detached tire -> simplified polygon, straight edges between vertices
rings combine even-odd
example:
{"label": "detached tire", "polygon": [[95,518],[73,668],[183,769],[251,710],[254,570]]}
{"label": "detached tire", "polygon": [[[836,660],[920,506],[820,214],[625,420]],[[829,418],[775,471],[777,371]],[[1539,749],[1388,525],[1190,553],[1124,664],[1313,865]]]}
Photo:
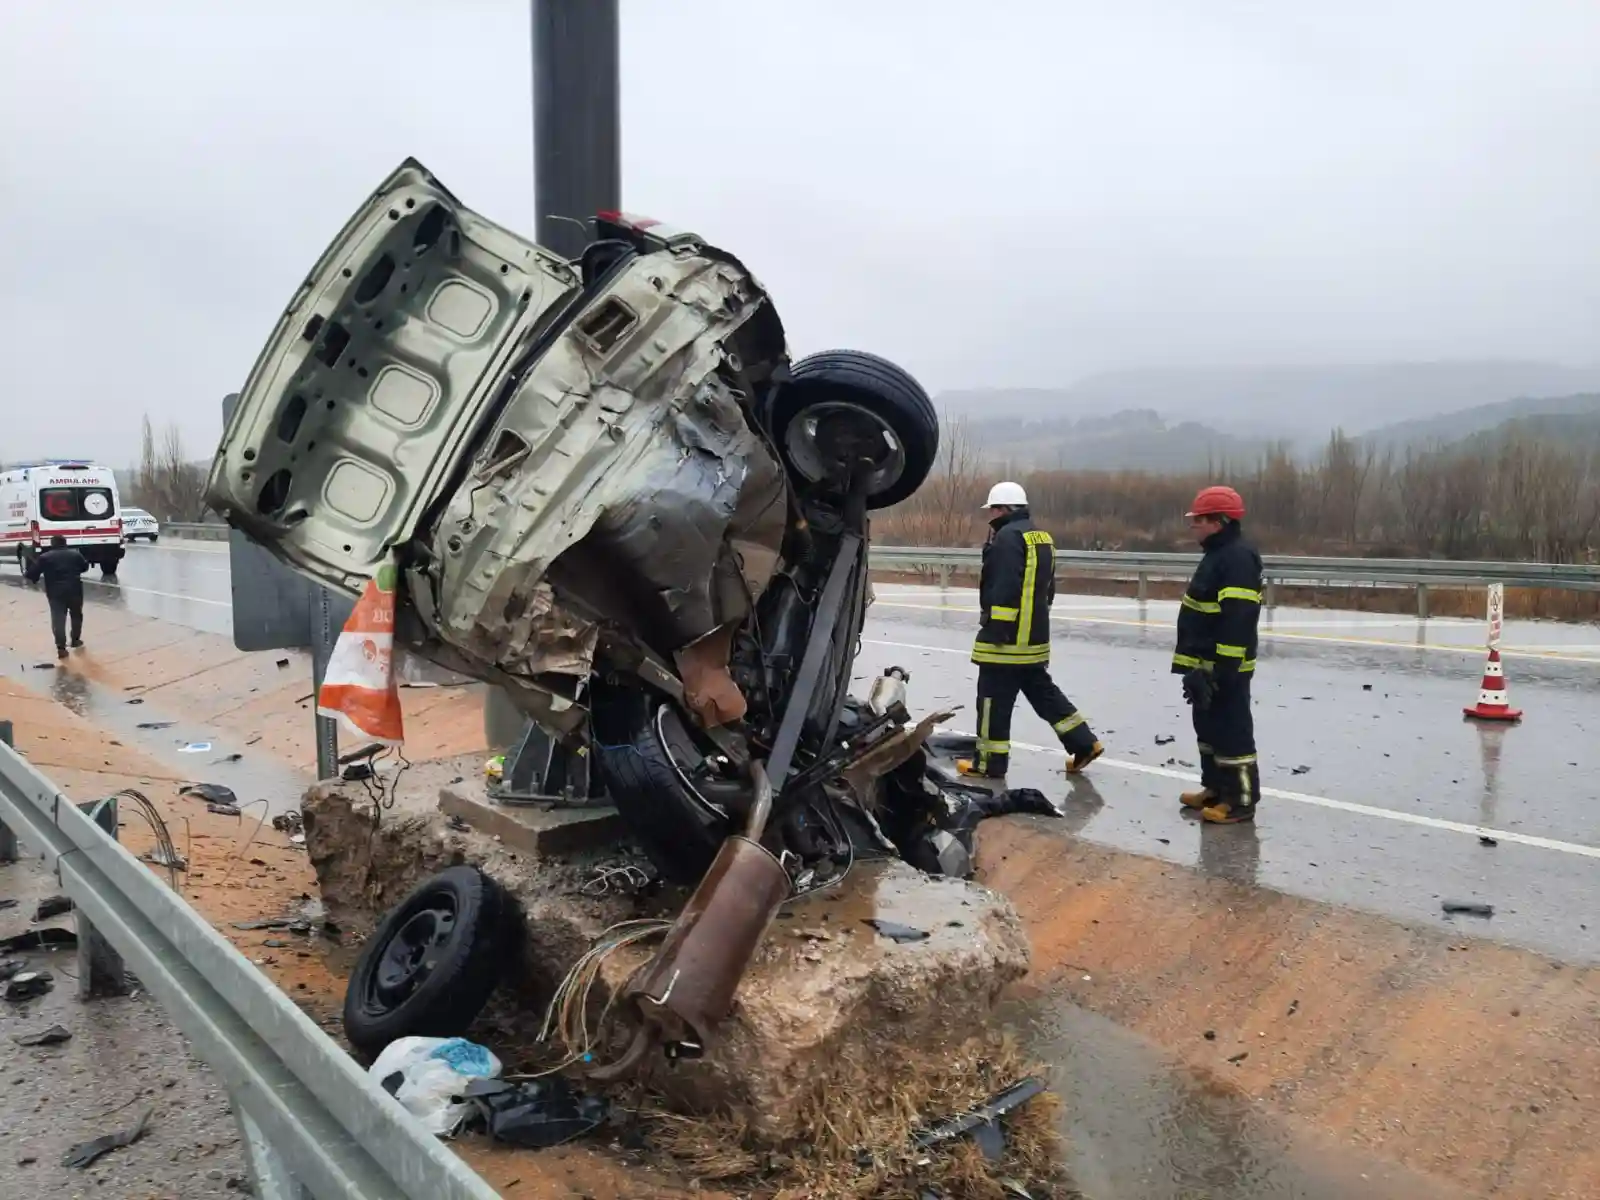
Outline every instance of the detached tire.
{"label": "detached tire", "polygon": [[939,421],[930,397],[914,377],[893,362],[867,352],[836,349],[808,355],[792,365],[790,382],[777,392],[770,415],[770,428],[791,472],[798,469],[788,454],[786,434],[789,423],[811,406],[831,400],[850,402],[872,413],[895,433],[906,459],[899,478],[867,499],[868,509],[884,509],[912,497],[926,479],[937,461],[939,445]]}
{"label": "detached tire", "polygon": [[475,867],[457,865],[422,882],[386,916],[364,947],[348,982],[343,1014],[346,1037],[358,1051],[373,1057],[395,1039],[406,1036],[452,1037],[462,1035],[481,1011],[500,979],[507,905],[499,887]]}

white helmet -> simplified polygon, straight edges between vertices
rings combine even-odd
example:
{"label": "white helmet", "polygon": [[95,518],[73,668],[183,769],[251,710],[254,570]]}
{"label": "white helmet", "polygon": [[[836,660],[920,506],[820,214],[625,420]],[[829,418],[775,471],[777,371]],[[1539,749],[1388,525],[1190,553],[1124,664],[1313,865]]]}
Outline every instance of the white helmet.
{"label": "white helmet", "polygon": [[999,506],[1026,506],[1028,502],[1023,487],[1015,482],[1005,481],[994,484],[990,490],[987,501],[982,507],[987,508]]}

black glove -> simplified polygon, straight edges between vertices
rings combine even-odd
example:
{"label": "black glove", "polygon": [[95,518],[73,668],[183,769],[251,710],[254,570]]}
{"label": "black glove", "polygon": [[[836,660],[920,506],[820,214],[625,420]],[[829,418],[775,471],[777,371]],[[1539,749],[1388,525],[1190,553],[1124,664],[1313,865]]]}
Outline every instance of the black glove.
{"label": "black glove", "polygon": [[1182,684],[1186,702],[1202,711],[1209,709],[1215,696],[1216,688],[1210,674],[1200,669],[1190,671],[1183,676]]}

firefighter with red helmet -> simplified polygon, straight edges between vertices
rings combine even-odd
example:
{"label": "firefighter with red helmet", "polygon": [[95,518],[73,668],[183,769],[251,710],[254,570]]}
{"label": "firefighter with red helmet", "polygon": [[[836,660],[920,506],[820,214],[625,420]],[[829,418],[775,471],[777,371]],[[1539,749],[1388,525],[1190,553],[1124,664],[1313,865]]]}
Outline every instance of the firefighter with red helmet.
{"label": "firefighter with red helmet", "polygon": [[1049,723],[1067,753],[1066,773],[1079,774],[1105,751],[1082,715],[1050,677],[1050,610],[1055,592],[1055,552],[1051,534],[1032,525],[1024,487],[1008,480],[994,485],[985,504],[992,528],[983,550],[979,595],[981,626],[970,658],[978,667],[976,757],[956,762],[960,774],[1003,780],[1009,767],[1011,718],[1019,695],[1024,696],[1037,714]]}
{"label": "firefighter with red helmet", "polygon": [[1205,552],[1181,601],[1172,671],[1182,677],[1184,696],[1191,706],[1202,771],[1201,790],[1182,794],[1181,801],[1211,823],[1229,824],[1253,820],[1261,791],[1251,708],[1251,684],[1256,664],[1258,620],[1262,603],[1263,571],[1260,554],[1242,538],[1243,498],[1231,487],[1213,486],[1200,490],[1188,514],[1190,530]]}

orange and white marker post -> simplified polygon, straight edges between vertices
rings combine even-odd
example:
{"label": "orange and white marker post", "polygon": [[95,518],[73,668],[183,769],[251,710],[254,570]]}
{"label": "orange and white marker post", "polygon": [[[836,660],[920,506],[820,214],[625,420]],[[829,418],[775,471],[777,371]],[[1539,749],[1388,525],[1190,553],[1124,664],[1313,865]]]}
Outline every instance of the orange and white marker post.
{"label": "orange and white marker post", "polygon": [[383,566],[369,582],[335,643],[318,697],[317,714],[334,719],[353,736],[394,747],[403,743],[403,719],[393,661],[397,567],[392,562]]}
{"label": "orange and white marker post", "polygon": [[1464,715],[1469,718],[1509,723],[1519,721],[1523,715],[1522,711],[1509,706],[1499,647],[1503,621],[1504,587],[1499,582],[1488,587],[1488,640],[1487,659],[1477,704],[1463,709]]}

